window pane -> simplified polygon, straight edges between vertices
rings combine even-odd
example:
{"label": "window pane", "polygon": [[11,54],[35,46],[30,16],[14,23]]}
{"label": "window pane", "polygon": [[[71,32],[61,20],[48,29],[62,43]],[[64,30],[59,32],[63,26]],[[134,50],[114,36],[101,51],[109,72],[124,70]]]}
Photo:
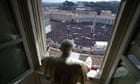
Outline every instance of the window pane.
{"label": "window pane", "polygon": [[0,49],[0,84],[5,84],[6,82],[6,84],[11,80],[18,75],[19,75],[29,69],[29,65],[27,61],[27,59],[25,53],[23,49],[23,46],[20,44],[16,45],[10,46],[9,47],[2,49]]}
{"label": "window pane", "polygon": [[128,67],[126,67],[126,63],[122,62],[121,62],[116,69],[116,70],[112,78],[112,80],[111,84],[138,84],[135,82],[138,82],[133,73],[129,71]]}
{"label": "window pane", "polygon": [[11,13],[7,7],[6,6],[5,8],[6,4],[2,2],[0,4],[0,11],[2,11],[0,14],[0,43],[2,43],[10,40],[14,40],[20,37],[19,36],[17,33],[16,28],[16,27],[14,23],[16,21],[12,21],[14,20],[12,17]]}

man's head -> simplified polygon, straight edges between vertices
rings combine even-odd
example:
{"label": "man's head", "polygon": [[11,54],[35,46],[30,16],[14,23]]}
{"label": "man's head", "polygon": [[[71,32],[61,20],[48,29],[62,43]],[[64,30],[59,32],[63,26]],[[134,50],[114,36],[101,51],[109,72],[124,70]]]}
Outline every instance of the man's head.
{"label": "man's head", "polygon": [[63,52],[64,55],[65,53],[69,55],[71,53],[73,46],[72,42],[70,41],[72,40],[65,39],[62,43],[59,49]]}

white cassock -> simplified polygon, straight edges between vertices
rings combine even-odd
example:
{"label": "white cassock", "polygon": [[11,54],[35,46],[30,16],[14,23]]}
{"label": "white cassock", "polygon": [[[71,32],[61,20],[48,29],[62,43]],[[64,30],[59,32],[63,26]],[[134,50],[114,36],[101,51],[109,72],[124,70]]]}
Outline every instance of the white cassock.
{"label": "white cassock", "polygon": [[92,58],[91,57],[87,57],[86,61],[85,59],[85,64],[87,65],[89,69],[92,68]]}

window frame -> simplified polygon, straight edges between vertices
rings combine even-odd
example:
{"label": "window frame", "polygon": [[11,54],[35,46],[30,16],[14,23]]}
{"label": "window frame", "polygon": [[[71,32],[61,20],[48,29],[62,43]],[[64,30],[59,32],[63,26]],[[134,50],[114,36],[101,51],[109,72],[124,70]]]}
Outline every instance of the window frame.
{"label": "window frame", "polygon": [[[95,79],[95,81],[108,84],[109,83],[106,83],[108,79],[108,77],[109,75],[111,78],[110,74],[108,75],[108,74],[112,67],[112,65],[114,63],[116,57],[117,56],[110,52],[114,52],[116,51],[112,50],[111,51],[112,45],[115,46],[117,46],[117,44],[114,45],[113,44],[112,42],[117,43],[115,42],[114,42],[115,36],[116,38],[116,33],[118,28],[119,22],[121,19],[122,14],[125,6],[125,0],[122,0],[121,4],[120,2],[120,5],[116,19],[117,18],[116,20],[115,18],[115,21],[112,32],[110,36],[111,36],[110,39],[109,44],[108,42],[109,45],[108,46],[105,54],[103,60],[101,67],[101,74],[102,72],[100,79],[93,78],[94,81]],[[42,6],[38,4],[42,3],[40,1],[42,0],[38,0],[39,3],[35,3],[39,5],[37,6],[41,8]],[[39,16],[43,17],[42,12],[40,12],[41,15]],[[114,58],[109,57],[112,55],[114,55]],[[111,65],[110,62],[108,60],[112,60],[111,63],[112,63]],[[109,69],[104,67],[108,66],[109,68]],[[107,75],[106,73],[107,71]],[[106,76],[107,78],[105,78]],[[116,63],[117,65],[117,62]]]}
{"label": "window frame", "polygon": [[28,11],[30,15],[31,23],[32,21],[32,25],[33,29],[32,27],[33,33],[35,35],[33,35],[35,39],[35,42],[38,42],[34,45],[36,45],[37,52],[39,63],[40,66],[41,64],[41,60],[45,57],[46,49],[46,39],[44,26],[43,17],[42,18],[43,14],[42,11],[40,7],[41,7],[41,3],[40,0],[27,0],[27,4],[29,8],[29,11]]}
{"label": "window frame", "polygon": [[[116,17],[115,22],[113,26],[113,29],[110,36],[110,40],[108,44],[107,49],[103,58],[103,61],[101,65],[101,73],[102,73],[100,78],[99,79],[93,78],[93,80],[95,80],[99,82],[104,83],[108,80],[108,76],[110,76],[108,74],[110,71],[112,67],[114,68],[112,65],[114,63],[114,61],[116,65],[117,63],[115,60],[116,57],[117,56],[112,53],[110,52],[116,52],[110,48],[112,48],[112,45],[115,46],[119,45],[117,44],[114,45],[114,43],[117,43],[115,42],[114,41],[114,39],[117,38],[115,37],[119,35],[116,35],[116,33],[118,29],[118,27],[120,23],[118,22],[120,22],[123,11],[126,4],[125,0],[122,0],[120,4],[120,6]],[[114,55],[114,56],[112,59],[111,56],[112,55]],[[109,69],[104,67],[108,66],[109,68]],[[39,7],[43,7],[41,6],[39,5]],[[41,17],[43,17],[42,14]],[[37,0],[40,1],[42,0]],[[119,57],[118,59],[120,59]],[[110,61],[111,60],[111,63]]]}

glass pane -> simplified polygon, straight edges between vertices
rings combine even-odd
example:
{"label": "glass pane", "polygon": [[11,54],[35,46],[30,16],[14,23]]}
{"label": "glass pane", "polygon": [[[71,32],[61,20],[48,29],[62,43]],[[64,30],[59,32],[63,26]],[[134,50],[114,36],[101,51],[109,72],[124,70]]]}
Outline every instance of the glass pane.
{"label": "glass pane", "polygon": [[9,47],[2,49],[0,49],[0,84],[6,84],[11,80],[18,75],[19,75],[29,69],[29,65],[24,51],[23,48],[24,47],[20,44],[16,45],[10,46]]}
{"label": "glass pane", "polygon": [[0,11],[2,11],[0,14],[0,43],[2,43],[10,40],[14,40],[20,37],[19,36],[17,33],[16,28],[14,21],[14,18],[13,20],[11,13],[7,7],[6,6],[5,8],[6,4],[2,2],[0,2]]}
{"label": "glass pane", "polygon": [[132,72],[130,72],[126,66],[127,65],[123,62],[120,62],[120,63],[117,68],[112,78],[112,80],[111,84],[137,84],[138,81],[137,80]]}

